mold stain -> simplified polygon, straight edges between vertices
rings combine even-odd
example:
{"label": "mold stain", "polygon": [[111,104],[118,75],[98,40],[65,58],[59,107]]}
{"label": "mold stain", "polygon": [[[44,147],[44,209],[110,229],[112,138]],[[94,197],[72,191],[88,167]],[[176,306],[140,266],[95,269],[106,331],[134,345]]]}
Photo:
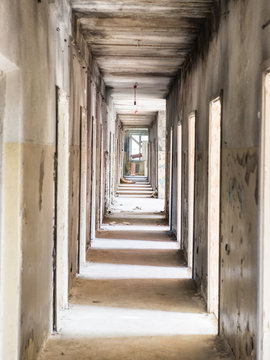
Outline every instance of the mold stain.
{"label": "mold stain", "polygon": [[257,206],[258,204],[258,157],[257,153],[250,154],[248,151],[246,154],[241,157],[237,155],[237,161],[241,166],[245,168],[245,181],[247,185],[248,187],[249,185],[251,173],[256,175],[256,183],[254,195]]}

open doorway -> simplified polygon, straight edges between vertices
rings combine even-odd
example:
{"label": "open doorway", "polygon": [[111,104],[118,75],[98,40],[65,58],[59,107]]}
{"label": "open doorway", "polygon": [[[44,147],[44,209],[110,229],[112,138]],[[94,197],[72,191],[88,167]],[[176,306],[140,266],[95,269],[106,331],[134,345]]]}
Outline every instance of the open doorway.
{"label": "open doorway", "polygon": [[79,220],[79,230],[78,247],[79,251],[78,256],[78,274],[79,272],[81,264],[84,264],[86,258],[87,238],[87,229],[86,225],[88,221],[87,216],[87,205],[86,201],[87,197],[87,112],[86,108],[81,106],[80,109],[80,193],[79,199],[80,203],[80,208],[78,222]]}
{"label": "open doorway", "polygon": [[[130,212],[134,211],[146,216],[146,213],[158,212],[159,213],[164,211],[164,199],[159,196],[158,187],[159,165],[163,160],[158,158],[159,153],[157,135],[158,137],[156,122],[150,127],[146,125],[142,126],[123,126],[121,134],[121,139],[122,147],[116,147],[116,151],[120,151],[122,156],[115,156],[122,159],[122,164],[121,173],[117,171],[116,175],[120,173],[120,179],[116,177],[117,187],[111,210],[115,210],[119,206],[126,206],[126,211]],[[117,143],[113,138],[113,142],[116,146]],[[161,214],[162,218],[165,215]],[[113,174],[109,176],[112,178]]]}
{"label": "open doorway", "polygon": [[123,168],[123,177],[134,177],[136,176],[147,177],[148,171],[148,150],[149,136],[149,132],[148,128],[126,128],[124,135],[124,145]]}
{"label": "open doorway", "polygon": [[193,111],[188,118],[188,267],[193,268],[193,249],[194,217],[194,192],[195,170],[195,135],[196,119],[196,115]]}
{"label": "open doorway", "polygon": [[269,260],[270,256],[270,244],[269,240],[270,234],[270,228],[269,224],[270,214],[270,174],[268,170],[270,167],[270,68],[268,68],[263,77],[263,111],[261,147],[261,203],[260,226],[260,284],[259,315],[259,336],[258,359],[265,360],[270,358],[270,331],[269,327],[270,319],[270,291],[268,281],[269,283],[270,264]]}
{"label": "open doorway", "polygon": [[182,209],[182,205],[181,201],[182,197],[182,125],[183,124],[179,123],[177,129],[177,241],[180,245],[181,248],[181,229],[182,229],[181,225]]}
{"label": "open doorway", "polygon": [[170,230],[172,230],[172,196],[173,172],[173,129],[171,126],[170,130],[169,151],[169,205],[168,203],[169,207],[169,222]]}
{"label": "open doorway", "polygon": [[208,175],[208,312],[213,313],[218,319],[219,313],[219,273],[220,251],[219,235],[220,229],[220,178],[221,146],[221,110],[222,105],[220,96],[210,101],[209,114],[209,152]]}
{"label": "open doorway", "polygon": [[56,117],[55,140],[54,175],[54,238],[53,261],[53,330],[57,332],[57,316],[59,309],[68,308],[68,206],[69,206],[67,189],[69,185],[69,103],[68,96],[63,90],[56,86]]}

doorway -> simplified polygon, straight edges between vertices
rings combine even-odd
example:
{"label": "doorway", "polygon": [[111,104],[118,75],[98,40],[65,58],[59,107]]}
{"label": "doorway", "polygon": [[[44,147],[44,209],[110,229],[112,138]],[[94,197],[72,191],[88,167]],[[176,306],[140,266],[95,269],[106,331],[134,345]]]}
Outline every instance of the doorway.
{"label": "doorway", "polygon": [[213,313],[218,319],[219,313],[219,273],[220,245],[219,241],[220,225],[220,192],[221,146],[221,112],[222,108],[220,96],[210,102],[209,113],[209,152],[208,175],[208,312]]}
{"label": "doorway", "polygon": [[68,193],[66,190],[69,186],[69,100],[68,96],[63,90],[56,86],[56,117],[55,140],[54,171],[54,235],[53,258],[53,326],[53,331],[57,331],[57,314],[60,309],[64,309],[68,307],[68,213],[69,215],[68,206],[69,208]]}
{"label": "doorway", "polygon": [[195,170],[195,135],[196,119],[196,115],[193,111],[188,118],[188,267],[192,268],[193,264],[193,244],[194,222],[194,192]]}
{"label": "doorway", "polygon": [[181,248],[182,248],[181,239],[181,227],[182,207],[182,200],[181,202],[182,196],[182,125],[183,124],[179,123],[177,129],[177,241]]}
{"label": "doorway", "polygon": [[173,129],[171,126],[170,131],[169,154],[169,205],[169,221],[170,231],[172,231],[172,186],[173,182],[172,178],[173,176]]}
{"label": "doorway", "polygon": [[269,205],[270,201],[270,174],[268,170],[270,167],[270,89],[270,68],[268,68],[263,77],[263,113],[261,139],[261,205],[260,228],[260,284],[259,315],[259,335],[258,358],[262,360],[270,359],[270,331],[269,327],[270,319],[270,293],[268,276],[270,272],[270,265],[269,261],[270,253],[270,242],[269,244],[270,230],[269,222],[270,216],[270,209]]}
{"label": "doorway", "polygon": [[[123,172],[123,177],[134,177],[138,176],[147,177],[148,171],[148,150],[149,136],[149,132],[148,128],[126,128],[124,135],[124,149]],[[152,156],[152,152],[150,150],[150,156]]]}
{"label": "doorway", "polygon": [[91,194],[91,215],[90,222],[91,230],[90,228],[91,234],[91,241],[95,239],[96,225],[96,142],[97,128],[97,124],[95,116],[92,116],[92,157],[91,161],[92,171],[91,185],[92,183]]}
{"label": "doorway", "polygon": [[78,272],[79,274],[81,264],[84,264],[86,260],[87,236],[87,230],[86,225],[88,220],[87,217],[87,205],[86,201],[87,197],[87,112],[86,108],[81,106],[80,109],[80,176],[80,194],[79,199],[80,203],[79,220],[79,229],[78,250],[79,248],[78,257]]}

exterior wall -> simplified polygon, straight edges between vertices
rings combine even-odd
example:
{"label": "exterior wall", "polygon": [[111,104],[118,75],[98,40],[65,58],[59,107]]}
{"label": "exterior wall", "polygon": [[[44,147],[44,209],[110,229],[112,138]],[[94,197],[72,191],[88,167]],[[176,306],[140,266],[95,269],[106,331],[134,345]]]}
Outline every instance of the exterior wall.
{"label": "exterior wall", "polygon": [[[178,112],[183,123],[183,186],[184,190],[183,199],[183,237],[185,249],[187,245],[187,198],[188,194],[187,181],[187,162],[184,157],[187,152],[187,120],[190,112],[196,110],[197,116],[195,202],[195,278],[203,293],[207,298],[207,234],[208,140],[209,102],[223,90],[222,137],[220,250],[221,261],[220,274],[220,333],[226,337],[237,359],[256,359],[257,336],[258,330],[257,326],[258,256],[259,241],[258,226],[258,179],[262,73],[261,64],[270,58],[270,26],[263,26],[269,22],[270,4],[268,0],[253,1],[249,0],[239,0],[237,1],[221,1],[220,7],[212,17],[210,24],[202,32],[196,48],[183,69],[178,87],[180,91]],[[177,89],[173,88],[168,100],[169,113],[178,101],[172,99]],[[168,115],[169,125],[173,122]]]}

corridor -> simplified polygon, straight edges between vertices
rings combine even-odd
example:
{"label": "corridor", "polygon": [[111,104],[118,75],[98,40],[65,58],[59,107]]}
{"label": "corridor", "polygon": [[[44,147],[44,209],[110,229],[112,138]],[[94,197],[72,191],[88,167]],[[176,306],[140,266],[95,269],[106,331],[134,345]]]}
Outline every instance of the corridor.
{"label": "corridor", "polygon": [[231,358],[222,341],[216,337],[217,321],[214,315],[207,314],[205,304],[197,290],[194,282],[191,278],[191,271],[187,268],[178,244],[170,234],[162,209],[162,202],[158,199],[118,198],[111,215],[107,218],[87,254],[87,260],[71,291],[69,309],[62,312],[59,333],[51,337],[40,355],[38,360],[56,360],[61,359],[74,360],[153,360],[218,360]]}
{"label": "corridor", "polygon": [[53,359],[92,360],[213,360],[270,360],[270,352],[270,109],[270,0],[0,0],[0,360],[48,360]]}

